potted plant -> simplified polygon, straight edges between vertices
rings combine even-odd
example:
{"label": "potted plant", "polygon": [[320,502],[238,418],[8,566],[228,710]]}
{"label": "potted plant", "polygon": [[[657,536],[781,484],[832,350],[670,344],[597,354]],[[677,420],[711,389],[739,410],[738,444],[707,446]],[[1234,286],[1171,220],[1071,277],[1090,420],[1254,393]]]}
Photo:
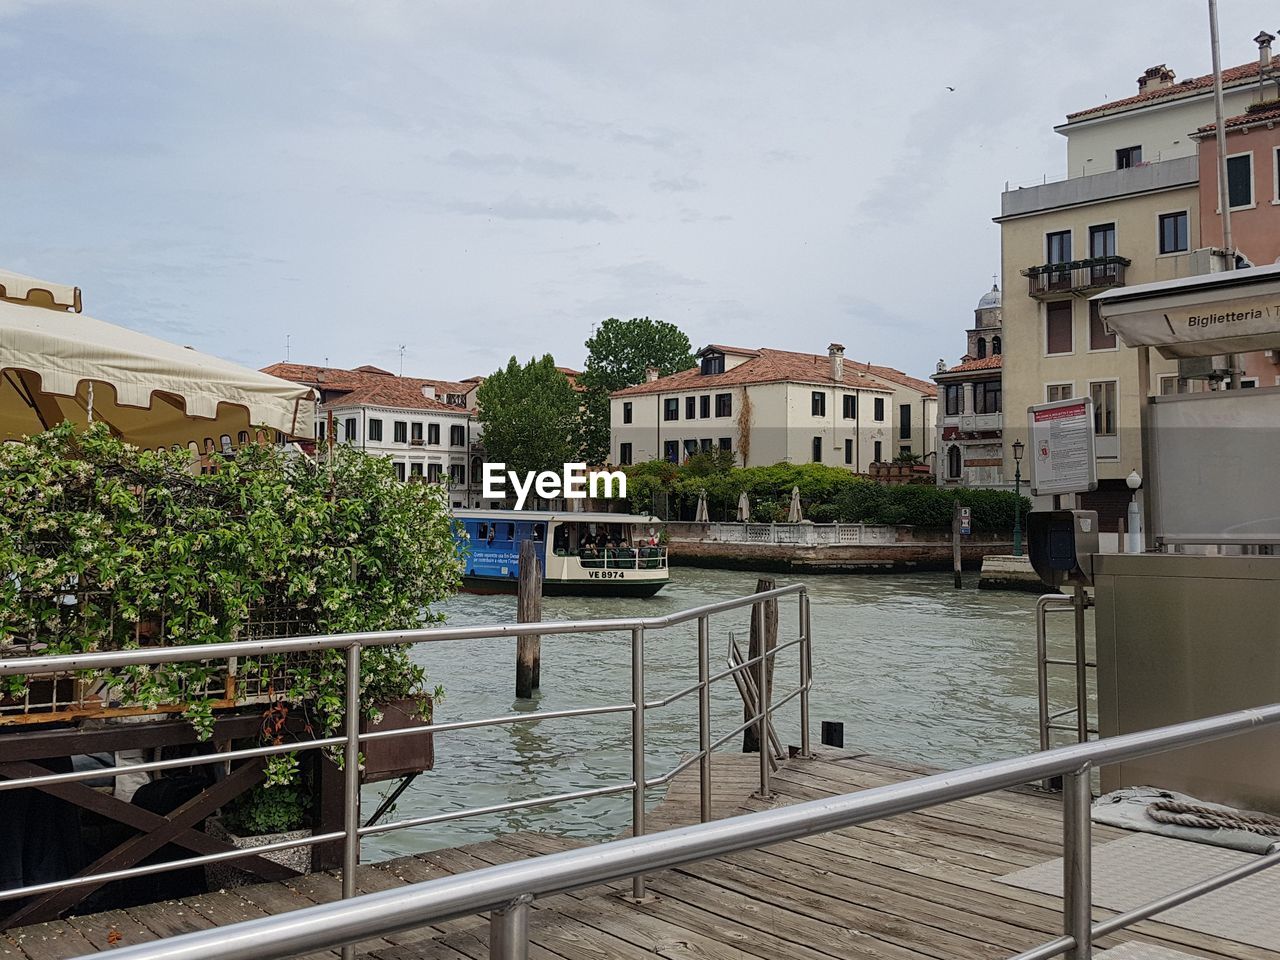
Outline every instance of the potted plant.
{"label": "potted plant", "polygon": [[[407,649],[398,648],[374,648],[368,651],[380,661],[375,670],[361,669],[367,678],[361,696],[375,706],[361,720],[361,733],[408,729],[432,723],[434,706],[443,700],[443,688],[438,685],[428,694],[426,673],[422,666],[411,661]],[[366,741],[362,745],[361,773],[363,782],[379,782],[431,770],[434,765],[434,740],[432,731],[421,733]]]}
{"label": "potted plant", "polygon": [[[208,820],[204,832],[239,849],[252,849],[276,842],[305,839],[313,834],[308,824],[312,801],[311,776],[304,775],[283,783],[265,782],[257,785],[224,807],[220,816]],[[258,878],[236,867],[233,862],[208,864],[206,873],[210,889],[229,888],[259,882]],[[301,846],[262,854],[264,858],[301,873],[310,873],[312,856],[309,846]]]}

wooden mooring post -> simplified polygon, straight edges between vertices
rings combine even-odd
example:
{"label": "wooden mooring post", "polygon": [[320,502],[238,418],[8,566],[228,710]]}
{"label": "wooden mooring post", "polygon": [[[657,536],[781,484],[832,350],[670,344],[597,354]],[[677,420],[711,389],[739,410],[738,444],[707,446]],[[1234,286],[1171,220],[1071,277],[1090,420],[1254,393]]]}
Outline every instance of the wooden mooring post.
{"label": "wooden mooring post", "polygon": [[[521,542],[518,562],[517,621],[521,623],[541,622],[542,576],[534,542],[527,539]],[[540,635],[530,635],[517,638],[516,685],[516,698],[521,699],[532,698],[534,691],[540,687]]]}
{"label": "wooden mooring post", "polygon": [[952,550],[954,585],[957,590],[963,587],[962,577],[961,526],[961,506],[958,499],[953,506],[952,541]]}
{"label": "wooden mooring post", "polygon": [[[762,639],[764,652],[776,649],[778,629],[778,603],[776,599],[763,601],[763,616],[758,617],[752,612],[748,659],[753,659],[762,652]],[[775,662],[771,659],[766,662],[765,691],[757,691],[757,708],[762,709],[771,702],[771,689]],[[760,745],[757,726],[751,725],[743,731],[742,753],[760,752]],[[776,589],[776,579],[769,577],[758,578],[756,592],[760,593]],[[751,719],[758,711],[750,704],[744,704],[744,721]],[[753,666],[747,673],[748,687],[752,686],[749,679],[761,675]]]}

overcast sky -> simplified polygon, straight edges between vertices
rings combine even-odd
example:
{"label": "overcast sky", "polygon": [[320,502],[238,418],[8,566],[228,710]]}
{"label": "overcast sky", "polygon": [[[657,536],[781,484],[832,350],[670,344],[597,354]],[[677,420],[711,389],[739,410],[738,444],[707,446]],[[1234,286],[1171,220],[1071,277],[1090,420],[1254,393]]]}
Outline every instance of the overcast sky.
{"label": "overcast sky", "polygon": [[[86,313],[256,366],[283,359],[288,336],[293,361],[380,365],[412,375],[457,378],[490,372],[507,359],[551,352],[562,365],[581,366],[593,322],[643,314],[677,323],[692,340],[821,352],[835,339],[850,355],[925,375],[962,352],[974,305],[999,267],[998,208],[1003,186],[1062,176],[1066,141],[1051,131],[1067,112],[1131,94],[1143,69],[1163,61],[1182,79],[1210,71],[1205,0],[926,3],[592,2],[178,2],[80,3],[0,1],[0,267],[82,286]],[[1225,66],[1253,60],[1258,29],[1280,32],[1274,4],[1220,0]]]}

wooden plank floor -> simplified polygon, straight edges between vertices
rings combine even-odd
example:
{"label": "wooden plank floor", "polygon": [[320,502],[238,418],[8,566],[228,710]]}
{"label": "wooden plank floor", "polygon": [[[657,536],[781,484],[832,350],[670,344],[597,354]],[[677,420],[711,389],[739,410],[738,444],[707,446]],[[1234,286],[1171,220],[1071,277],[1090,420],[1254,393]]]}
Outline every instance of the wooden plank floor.
{"label": "wooden plank floor", "polygon": [[[1006,792],[667,872],[650,878],[651,900],[636,904],[626,899],[627,883],[537,901],[531,924],[534,960],[593,960],[664,957],[673,960],[732,960],[790,958],[801,960],[987,960],[1009,956],[1058,934],[1060,898],[998,884],[996,877],[1061,855],[1060,803],[1030,792]],[[285,883],[257,885],[178,901],[9,930],[0,941],[0,959],[54,960],[334,900],[340,885],[333,874],[320,874]],[[758,760],[738,754],[715,757],[713,811],[717,818],[891,783],[929,772],[894,761],[825,750],[814,760],[786,760],[773,778],[774,798],[753,800]],[[580,845],[547,833],[521,833],[473,845],[363,866],[357,881],[361,892],[383,890]],[[360,945],[360,954],[379,960],[457,960],[487,957],[487,922],[474,916]],[[1099,943],[1100,948],[1132,941],[1149,942],[1208,960],[1280,960],[1280,954],[1151,921]],[[650,810],[650,832],[697,821],[698,777],[693,768],[673,781],[666,798]],[[1095,826],[1095,844],[1126,836],[1123,831]]]}

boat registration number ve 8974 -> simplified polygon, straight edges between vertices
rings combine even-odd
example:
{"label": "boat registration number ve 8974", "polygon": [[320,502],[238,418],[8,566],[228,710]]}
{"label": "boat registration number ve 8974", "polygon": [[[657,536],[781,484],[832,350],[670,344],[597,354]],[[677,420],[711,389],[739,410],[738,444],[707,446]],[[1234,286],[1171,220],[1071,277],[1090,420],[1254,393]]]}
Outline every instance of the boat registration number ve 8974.
{"label": "boat registration number ve 8974", "polygon": [[589,570],[587,572],[590,579],[624,579],[624,573],[620,570]]}

